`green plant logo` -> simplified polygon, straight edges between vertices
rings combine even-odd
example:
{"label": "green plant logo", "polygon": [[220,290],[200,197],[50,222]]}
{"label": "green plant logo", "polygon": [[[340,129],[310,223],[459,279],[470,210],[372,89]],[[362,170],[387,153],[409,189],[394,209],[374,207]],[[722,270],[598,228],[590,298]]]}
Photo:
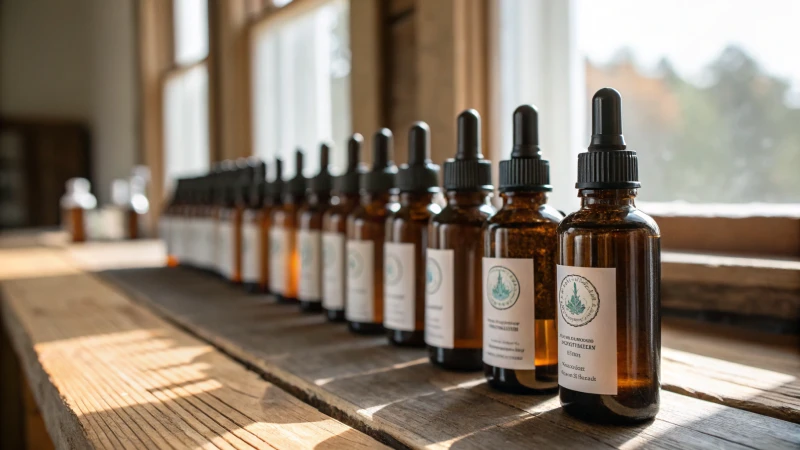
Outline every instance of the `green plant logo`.
{"label": "green plant logo", "polygon": [[442,281],[442,271],[440,265],[434,258],[428,257],[426,264],[426,292],[429,294],[434,294],[439,291]]}
{"label": "green plant logo", "polygon": [[493,266],[488,272],[487,277],[485,281],[486,285],[485,289],[488,301],[495,309],[502,310],[508,309],[516,303],[520,294],[520,289],[519,282],[515,274],[510,270],[503,266]]}
{"label": "green plant logo", "polygon": [[364,262],[363,257],[359,251],[352,249],[348,249],[347,260],[347,272],[348,278],[353,279],[357,279],[362,275],[364,267]]}
{"label": "green plant logo", "polygon": [[389,285],[396,285],[401,281],[403,274],[403,266],[400,260],[396,255],[387,252],[384,263],[384,269],[385,283]]}
{"label": "green plant logo", "polygon": [[597,316],[600,306],[600,297],[594,285],[587,278],[577,275],[567,275],[561,282],[559,286],[558,295],[559,308],[562,316],[566,323],[572,326],[577,327],[583,326],[589,323]]}
{"label": "green plant logo", "polygon": [[336,254],[335,247],[334,243],[327,241],[323,241],[322,255],[323,265],[326,267],[331,268],[335,262],[335,258]]}
{"label": "green plant logo", "polygon": [[278,257],[281,253],[283,248],[283,244],[278,237],[273,235],[270,239],[270,254],[274,257]]}

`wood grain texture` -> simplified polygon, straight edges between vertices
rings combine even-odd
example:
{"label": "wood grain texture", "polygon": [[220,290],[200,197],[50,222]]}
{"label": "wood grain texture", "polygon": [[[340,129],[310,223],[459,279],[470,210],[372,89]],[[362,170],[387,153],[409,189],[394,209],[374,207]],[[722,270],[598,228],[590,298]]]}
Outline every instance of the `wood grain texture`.
{"label": "wood grain texture", "polygon": [[55,448],[103,448],[126,449],[155,448],[329,448],[344,449],[381,447],[378,442],[323,414],[238,364],[209,345],[174,327],[95,277],[76,268],[62,250],[44,249],[0,249],[0,265],[14,269],[2,273],[2,308],[4,322]]}
{"label": "wood grain texture", "polygon": [[[428,364],[425,350],[389,347],[384,337],[363,337],[350,334],[343,325],[329,324],[320,316],[300,314],[295,306],[273,304],[264,297],[247,296],[235,288],[213,277],[181,268],[175,269],[135,269],[103,273],[135,298],[261,372],[269,379],[306,401],[356,427],[381,438],[393,438],[400,445],[416,448],[483,448],[487,447],[528,448],[537,444],[551,448],[600,447],[695,448],[725,447],[736,448],[796,448],[800,443],[800,425],[741,410],[750,409],[798,422],[796,396],[790,398],[796,387],[797,364],[784,362],[779,371],[753,369],[746,377],[738,377],[738,368],[721,364],[721,353],[691,353],[689,348],[665,349],[664,366],[665,388],[681,391],[687,396],[664,391],[661,411],[655,421],[637,426],[621,428],[585,424],[562,413],[555,396],[514,396],[489,389],[480,373],[453,373],[439,370]],[[755,379],[764,382],[745,391],[737,385]]]}

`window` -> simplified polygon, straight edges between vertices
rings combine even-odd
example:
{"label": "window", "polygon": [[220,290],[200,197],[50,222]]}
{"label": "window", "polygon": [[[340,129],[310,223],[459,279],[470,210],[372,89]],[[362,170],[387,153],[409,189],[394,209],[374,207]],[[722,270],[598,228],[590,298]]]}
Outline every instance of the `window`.
{"label": "window", "polygon": [[174,34],[174,69],[170,71],[165,78],[163,89],[164,150],[165,178],[167,185],[178,177],[202,174],[209,169],[210,156],[209,105],[209,80],[207,60],[209,45],[207,0],[173,0]]}
{"label": "window", "polygon": [[350,93],[350,64],[348,18],[348,1],[333,0],[313,9],[287,17],[279,11],[256,26],[253,35],[253,121],[255,154],[269,162],[276,157],[283,157],[286,176],[292,176],[295,172],[293,153],[297,147],[303,149],[306,155],[305,167],[307,176],[319,171],[318,149],[321,142],[332,142],[334,146],[330,162],[336,168],[343,169],[346,161],[345,143],[351,132]]}
{"label": "window", "polygon": [[[560,190],[574,196],[576,153],[585,151],[589,135],[591,95],[599,88],[612,85],[622,93],[624,104],[624,132],[631,149],[638,150],[642,185],[639,196],[649,209],[665,202],[730,204],[759,202],[773,210],[796,210],[800,200],[800,126],[800,61],[790,56],[800,35],[794,19],[800,15],[800,4],[791,0],[650,1],[632,0],[571,0],[499,0],[497,9],[499,94],[495,112],[503,124],[509,123],[508,116],[517,104],[530,101],[540,107],[543,152],[552,162],[555,206],[571,211],[576,205],[574,198],[566,198]],[[506,158],[510,148],[510,130],[501,130],[498,145]]]}

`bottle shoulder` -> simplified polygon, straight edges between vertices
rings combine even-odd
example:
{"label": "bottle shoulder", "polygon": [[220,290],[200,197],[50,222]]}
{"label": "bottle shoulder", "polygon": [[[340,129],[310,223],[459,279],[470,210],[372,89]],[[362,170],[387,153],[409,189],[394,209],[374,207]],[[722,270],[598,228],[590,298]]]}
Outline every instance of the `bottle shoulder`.
{"label": "bottle shoulder", "polygon": [[405,205],[399,204],[399,208],[394,211],[391,211],[387,219],[390,221],[405,221],[422,222],[426,223],[429,222],[430,218],[440,213],[442,209],[440,205],[433,203],[425,205]]}
{"label": "bottle shoulder", "polygon": [[437,214],[432,217],[432,223],[437,224],[465,224],[472,225],[485,223],[496,211],[491,205],[485,204],[477,206],[461,206],[448,204]]}
{"label": "bottle shoulder", "polygon": [[583,208],[568,215],[560,223],[558,229],[559,233],[568,233],[593,230],[598,231],[606,230],[611,231],[636,230],[640,232],[644,231],[653,236],[660,236],[660,230],[656,222],[652,217],[635,207],[624,208],[594,209]]}
{"label": "bottle shoulder", "polygon": [[512,208],[502,207],[487,220],[487,227],[496,228],[531,228],[545,226],[556,226],[562,221],[564,217],[561,212],[549,205],[545,204],[537,208]]}

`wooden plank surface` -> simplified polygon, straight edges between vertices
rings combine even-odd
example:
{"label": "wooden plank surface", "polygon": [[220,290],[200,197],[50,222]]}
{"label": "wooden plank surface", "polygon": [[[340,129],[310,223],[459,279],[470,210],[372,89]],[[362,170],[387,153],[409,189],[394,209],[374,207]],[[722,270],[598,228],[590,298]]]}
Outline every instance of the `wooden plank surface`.
{"label": "wooden plank surface", "polygon": [[56,448],[103,448],[126,449],[155,448],[379,448],[382,444],[326,415],[258,376],[209,345],[168,323],[92,275],[76,269],[63,250],[45,249],[2,249],[0,255],[3,321],[49,433]]}
{"label": "wooden plank surface", "polygon": [[[631,427],[600,426],[583,423],[562,413],[555,396],[520,396],[504,394],[488,388],[481,373],[454,373],[438,370],[429,364],[424,350],[389,347],[384,337],[363,337],[350,334],[344,325],[327,323],[320,315],[299,314],[296,306],[273,304],[266,297],[250,296],[212,276],[185,269],[154,268],[113,271],[102,274],[137,299],[263,373],[271,381],[347,423],[376,436],[391,436],[400,444],[415,448],[479,448],[483,447],[528,448],[537,444],[551,448],[602,447],[695,448],[797,448],[800,444],[800,425],[731,407],[727,404],[797,421],[797,363],[786,361],[780,372],[753,368],[739,381],[737,369],[749,368],[745,364],[727,365],[713,354],[693,353],[691,348],[665,349],[664,368],[665,387],[687,395],[662,391],[662,409],[655,421]],[[762,383],[739,390],[740,384],[754,381]],[[663,337],[668,342],[671,335],[669,326]],[[704,401],[689,395],[716,401]]]}

